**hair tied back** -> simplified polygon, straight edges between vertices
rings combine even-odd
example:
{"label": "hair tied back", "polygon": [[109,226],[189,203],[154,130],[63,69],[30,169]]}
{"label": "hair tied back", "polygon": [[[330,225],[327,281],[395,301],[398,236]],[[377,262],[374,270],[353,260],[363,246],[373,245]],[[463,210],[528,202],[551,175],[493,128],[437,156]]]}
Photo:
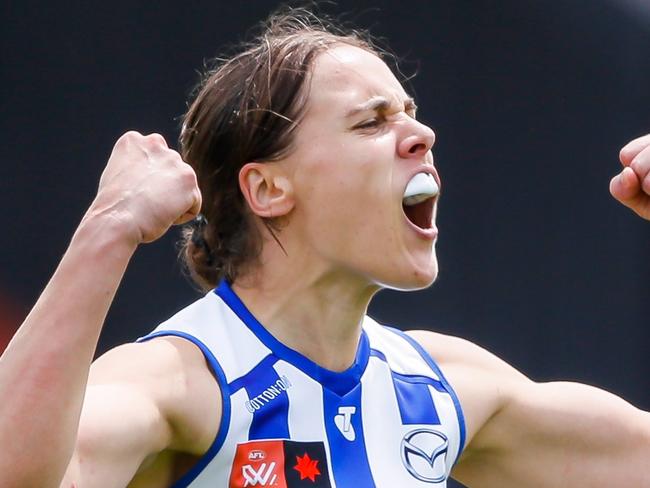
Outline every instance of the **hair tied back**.
{"label": "hair tied back", "polygon": [[212,252],[204,236],[204,228],[208,225],[208,221],[202,213],[199,213],[195,219],[191,223],[192,232],[191,235],[191,241],[194,246],[201,249],[205,252],[207,258],[206,263],[209,266],[213,265]]}

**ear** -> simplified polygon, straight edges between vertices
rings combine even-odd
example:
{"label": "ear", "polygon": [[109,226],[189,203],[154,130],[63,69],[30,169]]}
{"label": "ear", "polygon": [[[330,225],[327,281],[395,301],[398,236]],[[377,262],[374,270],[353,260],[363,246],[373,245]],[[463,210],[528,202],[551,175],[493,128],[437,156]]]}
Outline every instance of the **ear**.
{"label": "ear", "polygon": [[284,216],[290,213],[294,206],[293,188],[291,182],[278,165],[271,163],[264,163],[252,162],[244,165],[239,172],[239,182],[240,188],[252,212],[260,217],[269,218]]}

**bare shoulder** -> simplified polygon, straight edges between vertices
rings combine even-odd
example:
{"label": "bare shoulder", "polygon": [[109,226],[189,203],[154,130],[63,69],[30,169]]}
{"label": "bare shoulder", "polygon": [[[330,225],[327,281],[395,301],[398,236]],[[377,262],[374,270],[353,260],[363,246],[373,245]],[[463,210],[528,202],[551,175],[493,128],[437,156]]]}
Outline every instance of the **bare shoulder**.
{"label": "bare shoulder", "polygon": [[92,365],[89,380],[89,388],[120,384],[148,397],[155,403],[169,424],[173,433],[172,448],[200,455],[207,450],[215,437],[219,426],[221,411],[221,400],[219,387],[207,364],[204,355],[197,346],[182,338],[169,336],[157,338],[141,343],[124,344],[109,351],[96,360]]}
{"label": "bare shoulder", "polygon": [[504,405],[509,386],[530,381],[527,377],[510,365],[482,347],[470,341],[457,337],[429,331],[416,330],[408,332],[438,364],[459,398],[466,422],[468,451],[478,447],[477,434]]}
{"label": "bare shoulder", "polygon": [[204,365],[203,355],[199,349],[187,340],[171,336],[166,336],[139,343],[130,343],[121,345],[110,350],[95,360],[91,368],[91,375],[92,383],[100,383],[104,381],[113,381],[117,379],[130,382],[143,382],[148,383],[152,380],[165,376],[181,375],[184,371]]}
{"label": "bare shoulder", "polygon": [[411,330],[406,333],[413,338],[442,366],[453,367],[457,366],[469,368],[481,368],[497,373],[508,374],[524,377],[517,370],[494,354],[482,347],[468,340],[458,337],[425,330]]}

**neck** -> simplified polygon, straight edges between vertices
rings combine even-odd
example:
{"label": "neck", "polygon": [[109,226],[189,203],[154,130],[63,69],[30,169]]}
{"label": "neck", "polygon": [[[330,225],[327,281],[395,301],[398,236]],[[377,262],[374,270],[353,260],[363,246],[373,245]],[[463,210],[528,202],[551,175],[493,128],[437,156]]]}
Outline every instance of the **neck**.
{"label": "neck", "polygon": [[318,269],[313,263],[295,263],[285,257],[283,262],[279,260],[270,260],[233,284],[233,289],[268,331],[287,346],[299,352],[321,366],[334,371],[342,371],[348,368],[354,361],[361,332],[362,321],[371,298],[379,290],[378,286],[339,270]]}

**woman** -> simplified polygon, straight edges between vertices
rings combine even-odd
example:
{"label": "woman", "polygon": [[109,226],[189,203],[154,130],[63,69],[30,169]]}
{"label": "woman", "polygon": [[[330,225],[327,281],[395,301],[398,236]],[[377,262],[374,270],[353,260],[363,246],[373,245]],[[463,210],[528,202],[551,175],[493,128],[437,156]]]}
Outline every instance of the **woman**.
{"label": "woman", "polygon": [[[613,475],[626,486],[642,486],[649,478],[650,415],[601,390],[569,383],[536,384],[489,353],[466,341],[429,332],[402,333],[384,328],[364,315],[370,300],[380,288],[418,289],[432,284],[437,274],[435,217],[440,183],[431,154],[435,134],[415,118],[416,106],[374,48],[355,34],[344,35],[313,22],[309,16],[291,14],[271,19],[263,35],[206,77],[186,116],[181,136],[182,156],[169,149],[161,136],[126,133],[115,145],[94,200],[52,280],[2,358],[0,373],[0,431],[7,440],[1,463],[4,486],[204,486],[444,486],[450,474],[471,486],[608,486]],[[157,239],[171,224],[190,221],[200,212],[185,240],[185,258],[193,277],[209,292],[138,343],[117,347],[89,366],[104,317],[136,245]],[[650,168],[650,135],[630,143],[620,154],[625,169],[612,180],[611,193],[646,219],[650,218],[649,189],[645,180]]]}

